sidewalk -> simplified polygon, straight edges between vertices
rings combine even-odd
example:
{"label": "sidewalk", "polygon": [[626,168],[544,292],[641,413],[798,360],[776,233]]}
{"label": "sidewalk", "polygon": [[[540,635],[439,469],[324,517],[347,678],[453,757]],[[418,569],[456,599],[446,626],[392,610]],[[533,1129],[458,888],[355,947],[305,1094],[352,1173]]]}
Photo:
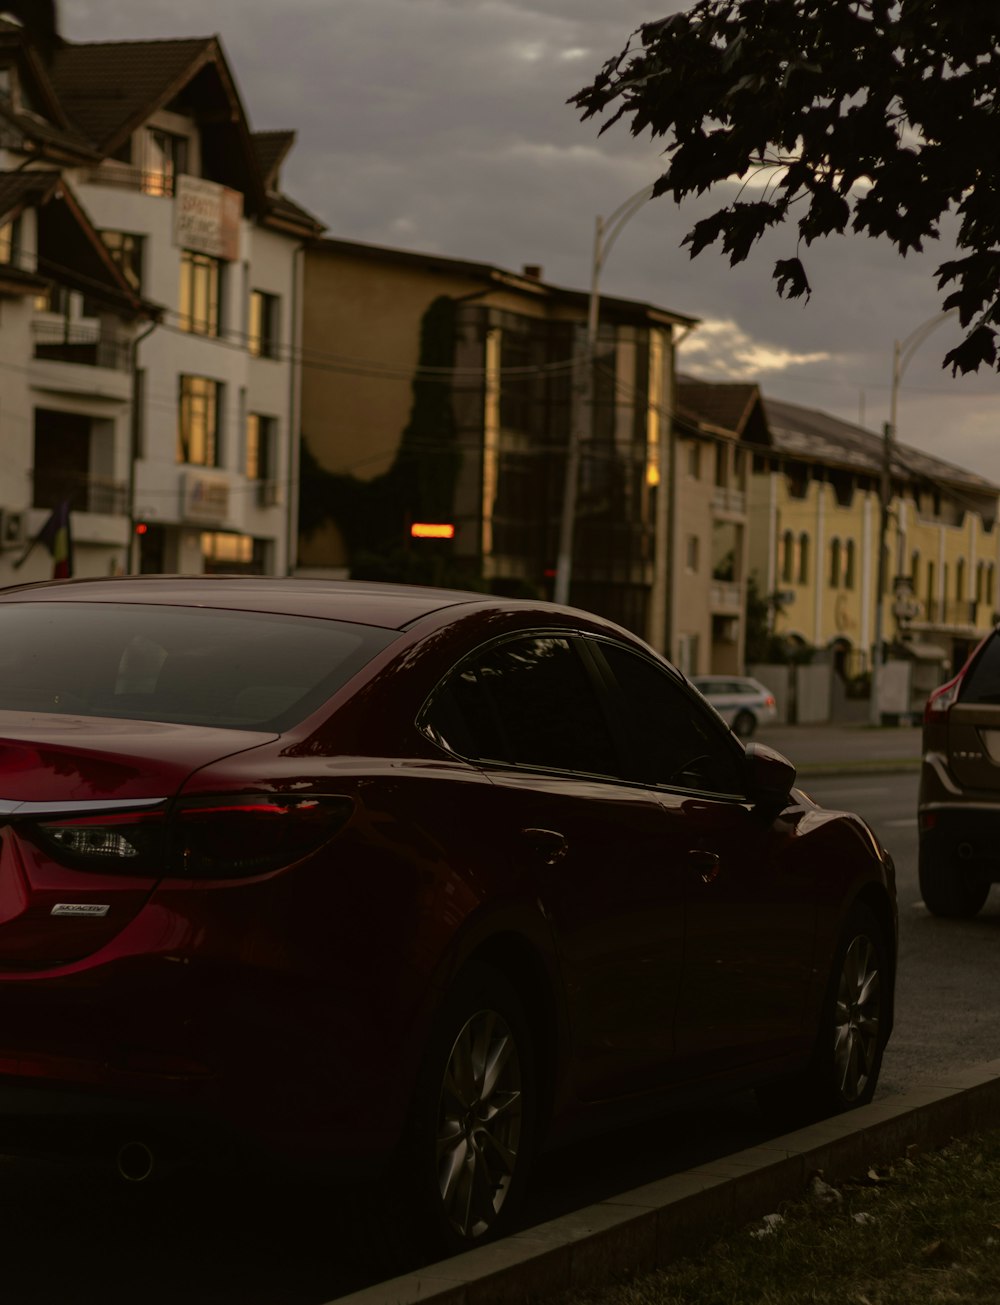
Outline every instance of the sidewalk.
{"label": "sidewalk", "polygon": [[897,726],[873,727],[866,724],[823,724],[762,726],[751,741],[769,745],[786,755],[796,766],[800,775],[852,772],[871,773],[917,770],[921,762],[921,726]]}
{"label": "sidewalk", "polygon": [[340,1298],[336,1305],[522,1305],[651,1271],[776,1210],[781,1202],[801,1198],[818,1172],[828,1184],[863,1178],[872,1168],[904,1157],[911,1146],[932,1151],[957,1138],[1000,1124],[1000,1061],[982,1066],[946,1074],[905,1094],[833,1117],[744,1151],[653,1182],[501,1240]]}

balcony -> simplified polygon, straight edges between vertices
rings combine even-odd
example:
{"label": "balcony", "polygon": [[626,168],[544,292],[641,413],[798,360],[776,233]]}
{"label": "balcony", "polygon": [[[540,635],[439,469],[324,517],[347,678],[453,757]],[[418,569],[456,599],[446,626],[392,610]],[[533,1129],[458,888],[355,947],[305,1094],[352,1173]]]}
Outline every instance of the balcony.
{"label": "balcony", "polygon": [[742,612],[743,600],[743,591],[741,582],[727,581],[713,579],[710,585],[710,608],[713,614],[730,614],[737,615]]}
{"label": "balcony", "polygon": [[746,512],[746,494],[744,490],[721,486],[715,486],[713,492],[712,505],[715,512],[729,516],[744,516]]}
{"label": "balcony", "polygon": [[33,474],[33,508],[53,509],[68,499],[73,511],[108,516],[122,516],[128,513],[128,489],[125,483],[106,478],[69,472],[58,467],[37,466]]}
{"label": "balcony", "polygon": [[131,364],[131,345],[125,337],[102,330],[99,322],[86,320],[69,321],[64,318],[37,318],[31,323],[34,342],[34,355],[36,359],[128,372]]}
{"label": "balcony", "polygon": [[967,600],[949,599],[934,599],[924,603],[923,620],[914,623],[937,627],[958,627],[963,629],[974,627],[976,622],[976,604]]}
{"label": "balcony", "polygon": [[174,195],[176,178],[173,173],[161,171],[149,171],[109,160],[104,166],[84,170],[80,176],[81,183],[116,187],[153,196],[172,198]]}

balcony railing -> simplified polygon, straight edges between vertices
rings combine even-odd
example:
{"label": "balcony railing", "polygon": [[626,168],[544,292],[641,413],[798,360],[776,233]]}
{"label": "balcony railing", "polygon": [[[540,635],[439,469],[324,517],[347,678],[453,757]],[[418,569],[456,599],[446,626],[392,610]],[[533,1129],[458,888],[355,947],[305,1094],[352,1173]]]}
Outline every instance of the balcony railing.
{"label": "balcony railing", "polygon": [[97,322],[72,322],[64,320],[36,320],[31,324],[34,343],[34,357],[38,359],[100,367],[120,371],[128,371],[131,363],[131,345],[125,338],[102,331]]}
{"label": "balcony railing", "polygon": [[713,493],[713,506],[716,510],[734,513],[746,513],[746,494],[744,490],[722,486],[715,486]]}
{"label": "balcony railing", "polygon": [[84,170],[81,175],[81,182],[87,184],[106,185],[134,191],[149,195],[163,197],[173,197],[175,191],[176,175],[168,172],[151,172],[125,164],[110,162],[103,166]]}
{"label": "balcony railing", "polygon": [[929,624],[947,626],[974,626],[976,622],[976,604],[967,600],[947,599],[934,599],[924,603],[924,620]]}
{"label": "balcony railing", "polygon": [[739,613],[742,609],[742,585],[738,582],[724,581],[713,579],[710,588],[710,606],[712,611],[716,613]]}
{"label": "balcony railing", "polygon": [[33,474],[33,507],[53,509],[68,500],[73,511],[110,515],[126,515],[128,510],[128,489],[125,483],[106,478],[72,473],[58,468],[36,467]]}

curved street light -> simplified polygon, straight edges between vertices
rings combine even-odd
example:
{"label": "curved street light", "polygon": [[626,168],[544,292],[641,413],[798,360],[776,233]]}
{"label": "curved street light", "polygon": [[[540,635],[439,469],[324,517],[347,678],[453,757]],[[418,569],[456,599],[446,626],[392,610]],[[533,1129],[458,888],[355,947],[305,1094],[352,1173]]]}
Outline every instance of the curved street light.
{"label": "curved street light", "polygon": [[898,394],[903,375],[914,353],[929,335],[940,325],[958,312],[957,308],[939,313],[921,324],[902,341],[894,341],[890,398],[890,418],[883,428],[883,453],[880,500],[880,524],[877,563],[877,595],[875,616],[869,720],[872,725],[881,725],[881,699],[879,673],[885,662],[884,635],[884,619],[886,572],[886,539],[890,512],[892,447],[896,436]]}
{"label": "curved street light", "polygon": [[568,604],[572,572],[574,535],[581,450],[583,444],[591,438],[593,427],[593,371],[597,348],[599,317],[599,287],[601,270],[622,228],[653,195],[653,184],[647,184],[616,209],[608,219],[596,218],[588,309],[586,341],[578,396],[570,426],[564,481],[554,594],[554,601],[563,604]]}

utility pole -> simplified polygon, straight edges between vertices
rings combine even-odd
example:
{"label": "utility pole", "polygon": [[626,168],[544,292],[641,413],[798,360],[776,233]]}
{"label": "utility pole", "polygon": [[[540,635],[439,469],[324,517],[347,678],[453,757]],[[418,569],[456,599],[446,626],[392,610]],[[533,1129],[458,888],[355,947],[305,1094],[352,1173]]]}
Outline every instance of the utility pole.
{"label": "utility pole", "polygon": [[581,450],[592,439],[594,410],[593,386],[599,326],[599,286],[602,267],[622,228],[653,195],[653,184],[648,184],[622,204],[607,220],[596,217],[585,346],[571,419],[564,480],[554,595],[554,600],[561,604],[568,604],[572,577],[573,551]]}
{"label": "utility pole", "polygon": [[889,420],[883,428],[882,464],[880,498],[880,523],[877,564],[877,584],[869,718],[872,725],[881,725],[881,696],[880,673],[885,663],[885,589],[887,581],[886,545],[890,512],[892,447],[896,437],[897,423],[898,393],[903,375],[914,352],[933,331],[946,320],[957,313],[959,309],[951,309],[934,316],[923,323],[901,342],[895,340],[893,349]]}

